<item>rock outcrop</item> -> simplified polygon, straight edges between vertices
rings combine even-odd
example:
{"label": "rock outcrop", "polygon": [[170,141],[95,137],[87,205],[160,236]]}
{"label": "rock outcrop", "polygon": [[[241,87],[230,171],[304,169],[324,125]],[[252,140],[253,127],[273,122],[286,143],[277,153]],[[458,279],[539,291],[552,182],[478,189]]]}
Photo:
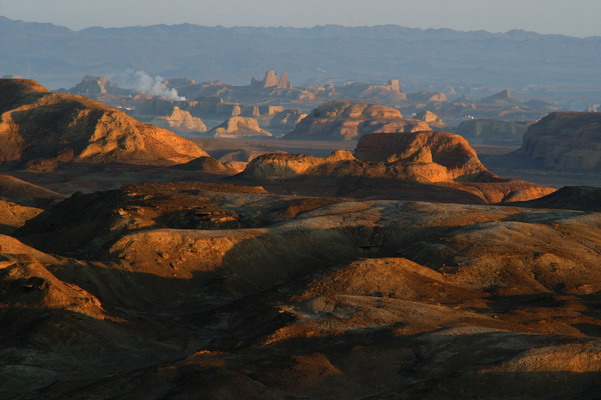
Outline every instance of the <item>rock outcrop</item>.
{"label": "rock outcrop", "polygon": [[419,91],[421,92],[412,93],[408,94],[409,100],[419,102],[431,103],[435,103],[446,102],[448,99],[445,93],[441,92]]}
{"label": "rock outcrop", "polygon": [[335,87],[325,88],[331,92],[330,96],[338,96],[345,99],[349,99],[361,102],[403,102],[408,99],[407,94],[400,90],[400,84],[398,80],[389,80],[386,85],[363,83],[358,83],[358,82],[346,84],[343,86],[335,88]]}
{"label": "rock outcrop", "polygon": [[185,134],[196,133],[202,133],[207,131],[207,128],[202,119],[192,116],[189,111],[182,110],[177,106],[175,106],[171,114],[167,116],[157,117],[151,120],[151,124],[181,133]]}
{"label": "rock outcrop", "polygon": [[357,145],[355,152],[356,157],[362,161],[375,162],[402,162],[420,164],[436,164],[445,168],[446,172],[441,180],[452,180],[456,178],[488,173],[487,169],[479,160],[476,153],[466,140],[460,136],[452,133],[435,131],[437,132],[422,132],[398,134],[378,133],[363,135]]}
{"label": "rock outcrop", "polygon": [[278,81],[277,73],[272,70],[267,70],[264,77],[262,81],[252,78],[250,85],[252,87],[270,88],[285,89],[290,89],[291,85],[286,72],[283,72],[281,76]]}
{"label": "rock outcrop", "polygon": [[68,94],[52,93],[33,80],[0,80],[0,161],[23,165],[36,169],[53,169],[60,163],[68,162],[167,165],[183,163],[207,154],[191,142],[161,128],[141,123],[123,112],[84,97]]}
{"label": "rock outcrop", "polygon": [[384,106],[364,103],[358,103],[346,101],[334,101],[322,105],[314,110],[297,125],[295,129],[283,138],[288,139],[315,140],[355,140],[366,133],[381,132],[411,132],[431,130],[428,124],[422,121],[403,118],[401,112],[393,108]]}
{"label": "rock outcrop", "polygon": [[212,129],[208,133],[208,135],[220,138],[230,138],[253,137],[272,137],[271,133],[261,128],[255,118],[245,117],[231,117],[220,125]]}
{"label": "rock outcrop", "polygon": [[445,132],[426,132],[412,133],[380,133],[364,135],[358,143],[355,157],[351,152],[339,150],[326,157],[309,156],[301,154],[266,154],[253,159],[237,178],[247,182],[265,185],[270,189],[283,193],[302,193],[308,195],[339,195],[344,196],[390,198],[408,200],[446,201],[472,203],[495,203],[531,200],[552,193],[555,189],[545,187],[518,180],[502,179],[488,171],[479,161],[475,152],[461,136]]}
{"label": "rock outcrop", "polygon": [[121,88],[107,77],[85,76],[81,82],[69,90],[69,93],[86,96],[92,96],[111,93],[115,92],[121,94],[128,92],[128,91]]}
{"label": "rock outcrop", "polygon": [[448,130],[449,126],[443,122],[441,118],[437,115],[429,110],[425,110],[420,112],[415,115],[415,119],[426,122],[432,128],[436,130]]}
{"label": "rock outcrop", "polygon": [[282,72],[282,74],[278,82],[277,87],[277,88],[284,89],[289,89],[291,88],[291,84],[289,80],[286,72]]}
{"label": "rock outcrop", "polygon": [[281,111],[277,112],[270,118],[268,127],[271,132],[278,133],[287,133],[294,129],[300,122],[303,119],[308,115],[299,110],[293,109],[286,109]]}
{"label": "rock outcrop", "polygon": [[528,124],[526,123],[491,119],[475,119],[463,121],[456,129],[455,132],[469,139],[487,143],[494,143],[521,142],[524,135],[528,128]]}
{"label": "rock outcrop", "polygon": [[520,101],[512,97],[509,89],[505,89],[490,96],[479,99],[479,103],[487,104],[491,103],[498,104],[515,104],[520,103]]}
{"label": "rock outcrop", "polygon": [[565,170],[594,171],[601,171],[601,113],[575,112],[557,112],[550,114],[537,123],[529,127],[523,139],[523,143],[519,152],[541,162],[546,169]]}

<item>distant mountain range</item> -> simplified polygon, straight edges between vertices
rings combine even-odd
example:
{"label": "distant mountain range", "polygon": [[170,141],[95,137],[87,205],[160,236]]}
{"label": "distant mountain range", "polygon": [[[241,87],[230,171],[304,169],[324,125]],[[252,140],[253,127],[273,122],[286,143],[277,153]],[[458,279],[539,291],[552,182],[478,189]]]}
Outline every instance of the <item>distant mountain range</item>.
{"label": "distant mountain range", "polygon": [[518,30],[500,33],[482,31],[464,32],[447,29],[414,29],[391,25],[368,27],[318,26],[311,28],[209,27],[186,24],[119,28],[105,28],[95,27],[77,31],[47,23],[31,23],[0,17],[0,74],[15,74],[35,79],[52,88],[71,87],[85,75],[115,76],[127,70],[140,70],[167,78],[186,77],[201,81],[220,80],[236,84],[247,84],[252,76],[261,77],[266,69],[287,71],[293,85],[322,83],[326,80],[384,81],[395,78],[402,82],[467,83],[503,87],[522,87],[530,85],[543,85],[557,87],[601,87],[601,37],[578,38],[558,35],[544,35]]}

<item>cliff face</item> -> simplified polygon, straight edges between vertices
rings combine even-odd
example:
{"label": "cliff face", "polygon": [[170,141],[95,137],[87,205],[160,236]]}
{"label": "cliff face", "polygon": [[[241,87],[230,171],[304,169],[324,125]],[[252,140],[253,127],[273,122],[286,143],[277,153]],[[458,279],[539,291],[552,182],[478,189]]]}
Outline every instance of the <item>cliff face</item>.
{"label": "cliff face", "polygon": [[533,158],[544,162],[544,167],[549,169],[564,170],[578,170],[601,171],[601,114],[584,112],[556,112],[549,115],[530,127],[524,136],[522,147],[519,151],[524,153]]}
{"label": "cliff face", "polygon": [[346,101],[334,101],[320,106],[301,121],[294,130],[285,136],[286,139],[327,140],[354,140],[366,133],[379,132],[403,132],[426,131],[431,130],[428,124],[422,121],[404,119],[400,111],[390,107],[364,103],[357,103]]}
{"label": "cliff face", "polygon": [[463,136],[478,139],[485,142],[504,141],[521,141],[522,137],[529,127],[526,123],[499,120],[485,119],[475,119],[461,122],[456,131]]}
{"label": "cliff face", "polygon": [[53,168],[60,162],[108,163],[112,162],[132,164],[166,165],[183,163],[207,154],[193,143],[159,127],[144,124],[122,112],[81,96],[66,94],[52,93],[36,82],[28,80],[8,80],[2,79],[0,85],[0,161],[21,164],[34,168]]}

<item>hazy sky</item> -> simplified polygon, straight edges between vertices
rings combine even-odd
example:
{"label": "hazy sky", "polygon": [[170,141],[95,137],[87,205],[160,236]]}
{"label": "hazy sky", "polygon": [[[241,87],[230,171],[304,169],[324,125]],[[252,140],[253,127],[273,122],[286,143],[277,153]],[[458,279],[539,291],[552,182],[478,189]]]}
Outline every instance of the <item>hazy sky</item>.
{"label": "hazy sky", "polygon": [[189,23],[212,26],[283,26],[310,27],[315,25],[336,24],[350,26],[390,24],[422,28],[436,28],[445,27],[461,30],[476,30],[483,29],[494,32],[502,32],[516,28],[545,33],[557,33],[575,36],[601,36],[601,0],[209,0],[0,0],[0,15],[32,22],[50,22],[77,30],[91,26],[115,27],[122,26]]}

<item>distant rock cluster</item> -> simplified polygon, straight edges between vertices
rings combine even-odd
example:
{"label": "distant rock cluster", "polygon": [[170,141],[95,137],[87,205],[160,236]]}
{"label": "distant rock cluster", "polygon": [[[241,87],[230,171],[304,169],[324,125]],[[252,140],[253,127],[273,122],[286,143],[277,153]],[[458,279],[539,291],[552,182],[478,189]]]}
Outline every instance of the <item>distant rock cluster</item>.
{"label": "distant rock cluster", "polygon": [[263,80],[261,82],[253,77],[251,80],[250,86],[252,87],[271,88],[288,89],[292,88],[291,82],[289,80],[286,72],[283,72],[281,76],[278,81],[277,73],[272,70],[267,70]]}

